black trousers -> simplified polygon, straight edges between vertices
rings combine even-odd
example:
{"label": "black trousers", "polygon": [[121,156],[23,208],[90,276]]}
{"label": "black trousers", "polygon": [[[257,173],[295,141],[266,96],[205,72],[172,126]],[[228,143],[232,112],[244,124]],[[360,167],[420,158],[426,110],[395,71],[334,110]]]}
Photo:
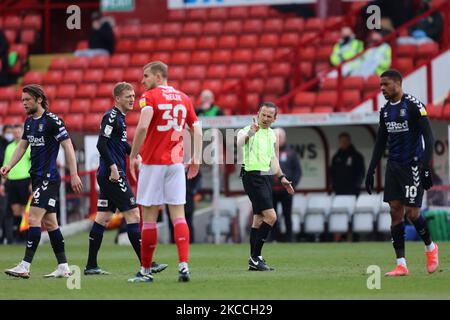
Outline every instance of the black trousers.
{"label": "black trousers", "polygon": [[[281,203],[282,207],[282,213],[284,218],[286,229],[286,241],[289,242],[293,241],[292,226],[292,211],[293,197],[287,191],[283,189],[283,190],[273,192],[273,203],[276,212],[278,207],[278,203]],[[281,241],[281,235],[279,223],[278,219],[272,231],[273,240]],[[280,212],[277,212],[278,217]]]}

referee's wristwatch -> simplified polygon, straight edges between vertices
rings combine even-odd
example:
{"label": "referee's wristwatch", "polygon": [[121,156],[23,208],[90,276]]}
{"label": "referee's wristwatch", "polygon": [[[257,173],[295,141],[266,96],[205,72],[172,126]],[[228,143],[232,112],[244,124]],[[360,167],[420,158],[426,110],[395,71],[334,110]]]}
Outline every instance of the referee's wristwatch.
{"label": "referee's wristwatch", "polygon": [[287,176],[284,175],[284,174],[280,176],[279,175],[278,179],[281,184],[282,179]]}

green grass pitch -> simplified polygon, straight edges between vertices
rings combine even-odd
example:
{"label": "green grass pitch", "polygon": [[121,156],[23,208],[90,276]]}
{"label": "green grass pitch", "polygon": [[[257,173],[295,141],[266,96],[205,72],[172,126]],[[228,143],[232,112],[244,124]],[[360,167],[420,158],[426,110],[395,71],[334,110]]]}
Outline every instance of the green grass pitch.
{"label": "green grass pitch", "polygon": [[[427,275],[425,267],[425,258],[423,244],[418,242],[406,242],[406,249],[410,276],[398,278],[385,278],[383,274],[393,268],[395,263],[392,245],[388,242],[356,243],[300,243],[290,244],[270,243],[266,244],[263,253],[269,264],[276,268],[276,272],[247,272],[248,244],[196,244],[191,246],[190,255],[191,283],[181,283],[177,282],[177,254],[175,245],[158,245],[155,256],[156,261],[168,263],[169,267],[164,272],[155,275],[154,283],[128,283],[127,279],[138,270],[137,260],[131,247],[114,245],[112,240],[116,232],[106,232],[99,256],[99,266],[114,274],[107,276],[81,276],[81,289],[68,290],[65,279],[43,279],[43,275],[54,270],[56,263],[51,247],[48,243],[38,248],[31,270],[31,278],[27,280],[9,277],[2,272],[0,276],[0,299],[195,299],[239,300],[256,299],[429,299],[450,299],[450,243],[440,243],[440,268],[434,275]],[[70,265],[78,265],[82,270],[86,262],[88,243],[86,232],[66,239],[66,250]],[[4,270],[17,264],[23,258],[24,246],[0,246],[0,269]],[[378,265],[381,269],[381,289],[368,290],[367,285],[369,275],[366,271],[369,265]]]}

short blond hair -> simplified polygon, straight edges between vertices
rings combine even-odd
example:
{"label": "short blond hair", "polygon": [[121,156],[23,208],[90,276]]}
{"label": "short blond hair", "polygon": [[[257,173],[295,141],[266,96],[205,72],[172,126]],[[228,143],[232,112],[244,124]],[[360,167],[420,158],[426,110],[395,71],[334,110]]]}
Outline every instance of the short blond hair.
{"label": "short blond hair", "polygon": [[129,83],[125,82],[120,82],[116,83],[113,89],[113,97],[119,97],[122,93],[123,91],[128,90],[134,90],[133,86]]}
{"label": "short blond hair", "polygon": [[164,63],[161,61],[154,61],[149,63],[144,66],[143,70],[150,68],[150,72],[153,74],[160,73],[163,78],[166,79],[168,78],[168,66]]}

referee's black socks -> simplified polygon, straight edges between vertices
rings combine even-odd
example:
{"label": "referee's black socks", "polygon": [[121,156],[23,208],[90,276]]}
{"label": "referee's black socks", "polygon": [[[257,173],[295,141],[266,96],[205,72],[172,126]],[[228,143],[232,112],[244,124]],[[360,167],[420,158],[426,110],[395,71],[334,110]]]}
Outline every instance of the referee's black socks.
{"label": "referee's black socks", "polygon": [[402,222],[391,227],[391,232],[393,247],[394,247],[397,259],[404,258],[405,256],[405,226],[404,222]]}
{"label": "referee's black socks", "polygon": [[262,246],[263,248],[264,243],[267,239],[270,232],[272,228],[273,227],[265,222],[262,222],[261,226],[260,227],[257,231],[256,238],[255,248],[252,256],[254,257],[261,256]]}

